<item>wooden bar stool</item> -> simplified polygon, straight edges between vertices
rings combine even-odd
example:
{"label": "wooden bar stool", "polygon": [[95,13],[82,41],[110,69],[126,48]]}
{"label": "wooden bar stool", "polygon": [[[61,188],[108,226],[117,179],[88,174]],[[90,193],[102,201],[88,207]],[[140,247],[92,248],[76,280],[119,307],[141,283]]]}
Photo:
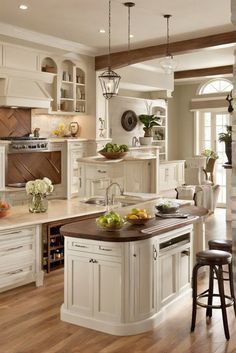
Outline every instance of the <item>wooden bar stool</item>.
{"label": "wooden bar stool", "polygon": [[[226,295],[224,289],[223,269],[222,268],[223,265],[228,265],[229,270],[229,274],[232,274],[232,265],[231,263],[232,259],[232,255],[228,252],[216,250],[207,250],[196,253],[196,264],[193,269],[192,280],[192,288],[193,290],[192,295],[193,299],[192,308],[192,316],[191,331],[193,332],[195,328],[196,318],[196,313],[197,305],[206,308],[206,317],[212,317],[212,309],[222,309],[222,314],[224,329],[226,339],[229,340],[230,336],[229,333],[227,315],[226,308],[233,305],[235,313],[236,313],[235,299],[234,295],[233,280],[232,276],[229,277],[230,285],[230,296]],[[209,288],[200,294],[197,294],[197,285],[198,269],[203,266],[209,266]],[[214,293],[214,274],[217,279],[218,283],[219,290],[219,294]],[[213,304],[213,297],[220,297],[220,305]],[[204,297],[208,298],[207,304],[201,302],[201,298],[205,298]]]}

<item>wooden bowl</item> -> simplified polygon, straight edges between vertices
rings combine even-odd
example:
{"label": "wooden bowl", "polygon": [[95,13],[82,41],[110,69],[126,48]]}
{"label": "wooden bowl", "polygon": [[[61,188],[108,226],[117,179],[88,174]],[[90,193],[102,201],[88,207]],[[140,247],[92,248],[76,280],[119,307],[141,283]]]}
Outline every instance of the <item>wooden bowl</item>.
{"label": "wooden bowl", "polygon": [[98,152],[106,158],[109,159],[120,159],[124,157],[127,153],[128,152],[108,152],[100,151]]}
{"label": "wooden bowl", "polygon": [[146,218],[140,219],[142,218],[137,219],[127,218],[127,221],[132,224],[135,225],[143,225],[154,219],[156,217],[151,216],[150,218]]}

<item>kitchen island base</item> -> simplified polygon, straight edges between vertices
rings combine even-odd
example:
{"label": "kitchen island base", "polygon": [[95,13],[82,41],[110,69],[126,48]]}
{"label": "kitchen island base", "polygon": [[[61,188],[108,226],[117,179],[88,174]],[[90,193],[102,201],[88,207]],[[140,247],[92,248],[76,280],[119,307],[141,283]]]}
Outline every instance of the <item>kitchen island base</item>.
{"label": "kitchen island base", "polygon": [[[62,227],[61,232],[65,237],[65,271],[64,303],[61,308],[61,320],[114,335],[132,335],[148,331],[157,326],[173,307],[179,301],[189,292],[190,287],[192,264],[192,220],[181,220],[178,226],[171,229],[167,227],[158,234],[143,234],[132,226],[128,226],[117,235],[107,235],[108,241],[104,239],[106,232],[100,232],[100,237],[95,231],[93,239],[86,238],[82,231],[85,229],[92,234],[94,225],[85,221],[80,222],[80,228],[76,223]],[[74,227],[78,232],[78,237],[66,234]],[[134,241],[129,240],[133,235]]]}

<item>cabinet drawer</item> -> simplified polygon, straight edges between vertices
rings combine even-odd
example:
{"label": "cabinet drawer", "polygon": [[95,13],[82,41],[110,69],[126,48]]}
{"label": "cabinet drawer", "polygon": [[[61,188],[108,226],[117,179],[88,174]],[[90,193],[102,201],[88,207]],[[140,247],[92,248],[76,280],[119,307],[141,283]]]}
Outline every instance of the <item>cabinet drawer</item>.
{"label": "cabinet drawer", "polygon": [[107,178],[109,173],[108,174],[109,168],[106,166],[102,165],[99,165],[95,166],[87,166],[86,169],[86,178],[91,179],[96,179]]}
{"label": "cabinet drawer", "polygon": [[83,142],[70,142],[70,148],[72,149],[79,148],[83,149],[85,146]]}
{"label": "cabinet drawer", "polygon": [[8,269],[5,273],[1,273],[0,276],[0,289],[10,286],[17,286],[18,283],[27,282],[35,281],[34,280],[34,275],[33,270],[34,272],[33,265],[31,264],[27,264],[25,265],[20,268],[12,270]]}
{"label": "cabinet drawer", "polygon": [[120,244],[116,244],[107,242],[103,242],[105,243],[97,244],[94,247],[94,253],[106,255],[115,256],[121,256],[121,246]]}
{"label": "cabinet drawer", "polygon": [[28,228],[11,229],[3,231],[0,231],[0,243],[1,245],[1,241],[5,240],[10,241],[12,240],[10,239],[19,239],[24,236],[31,236],[35,235],[35,228],[33,227],[26,227]]}
{"label": "cabinet drawer", "polygon": [[26,237],[21,237],[18,239],[12,239],[8,241],[0,241],[0,263],[2,258],[3,257],[8,256],[13,254],[14,256],[20,253],[25,252],[33,251],[34,244],[34,240],[33,236],[30,236]]}
{"label": "cabinet drawer", "polygon": [[68,250],[73,250],[85,252],[92,252],[93,250],[93,245],[88,242],[84,241],[80,239],[76,240],[68,239],[68,241],[67,246]]}
{"label": "cabinet drawer", "polygon": [[18,272],[16,273],[21,272],[23,271],[18,271],[19,270],[27,265],[34,267],[34,257],[32,252],[30,251],[25,251],[24,253],[16,255],[10,255],[0,259],[0,276],[6,273],[11,272],[17,271]]}

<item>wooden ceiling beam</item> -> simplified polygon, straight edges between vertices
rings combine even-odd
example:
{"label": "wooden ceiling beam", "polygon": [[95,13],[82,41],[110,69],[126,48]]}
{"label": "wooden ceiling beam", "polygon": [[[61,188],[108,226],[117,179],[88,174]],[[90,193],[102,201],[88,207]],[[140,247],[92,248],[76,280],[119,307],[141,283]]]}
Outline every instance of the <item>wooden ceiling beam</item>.
{"label": "wooden ceiling beam", "polygon": [[[236,31],[230,31],[232,32],[221,33],[213,35],[175,42],[170,43],[170,51],[173,55],[177,54],[181,54],[207,48],[223,45],[229,44],[236,43]],[[111,54],[111,65],[112,69],[124,67],[128,65],[137,63],[162,57],[166,55],[166,44],[159,44],[161,45],[152,46],[136,49],[130,50],[129,57],[127,51],[116,52]],[[108,55],[95,56],[95,70],[103,70],[107,68],[108,62]]]}
{"label": "wooden ceiling beam", "polygon": [[211,76],[227,74],[232,74],[233,72],[233,65],[226,65],[228,66],[223,66],[207,68],[198,69],[190,70],[178,71],[174,73],[174,79],[192,78],[196,77]]}

